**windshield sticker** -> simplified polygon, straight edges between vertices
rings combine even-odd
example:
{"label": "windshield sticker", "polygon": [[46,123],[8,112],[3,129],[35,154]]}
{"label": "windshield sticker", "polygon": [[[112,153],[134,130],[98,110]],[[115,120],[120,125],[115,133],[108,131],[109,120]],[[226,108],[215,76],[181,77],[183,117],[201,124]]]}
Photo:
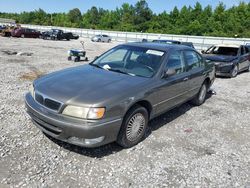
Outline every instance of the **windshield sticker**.
{"label": "windshield sticker", "polygon": [[164,52],[155,50],[147,50],[146,53],[149,54],[160,56],[163,56]]}

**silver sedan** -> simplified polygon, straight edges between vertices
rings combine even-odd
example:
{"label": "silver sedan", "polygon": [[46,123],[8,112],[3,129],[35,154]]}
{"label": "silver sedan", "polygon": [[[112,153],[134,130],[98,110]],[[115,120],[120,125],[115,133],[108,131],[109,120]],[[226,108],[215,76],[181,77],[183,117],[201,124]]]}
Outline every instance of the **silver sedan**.
{"label": "silver sedan", "polygon": [[112,41],[110,40],[112,40],[110,36],[106,35],[96,35],[94,36],[90,39],[94,42],[108,42],[108,43]]}

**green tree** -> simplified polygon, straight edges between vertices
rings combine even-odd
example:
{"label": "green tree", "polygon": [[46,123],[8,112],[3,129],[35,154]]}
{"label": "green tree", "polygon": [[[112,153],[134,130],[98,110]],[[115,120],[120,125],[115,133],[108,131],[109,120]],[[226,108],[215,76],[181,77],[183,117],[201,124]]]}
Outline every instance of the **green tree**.
{"label": "green tree", "polygon": [[68,19],[72,24],[72,26],[77,27],[79,27],[80,23],[82,19],[81,11],[77,8],[73,9],[69,11],[67,17],[68,15]]}

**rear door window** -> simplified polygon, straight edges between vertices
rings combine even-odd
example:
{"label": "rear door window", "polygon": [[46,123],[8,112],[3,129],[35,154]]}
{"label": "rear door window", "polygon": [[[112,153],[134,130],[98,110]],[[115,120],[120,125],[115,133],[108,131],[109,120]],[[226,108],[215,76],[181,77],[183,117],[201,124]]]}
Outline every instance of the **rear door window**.
{"label": "rear door window", "polygon": [[177,72],[175,73],[178,74],[185,72],[185,63],[183,57],[183,55],[181,51],[173,51],[175,52],[171,53],[168,59],[166,66],[167,69],[173,69]]}
{"label": "rear door window", "polygon": [[203,61],[201,57],[194,51],[185,51],[184,54],[185,60],[187,64],[187,68],[189,71],[200,67],[202,66],[204,62]]}

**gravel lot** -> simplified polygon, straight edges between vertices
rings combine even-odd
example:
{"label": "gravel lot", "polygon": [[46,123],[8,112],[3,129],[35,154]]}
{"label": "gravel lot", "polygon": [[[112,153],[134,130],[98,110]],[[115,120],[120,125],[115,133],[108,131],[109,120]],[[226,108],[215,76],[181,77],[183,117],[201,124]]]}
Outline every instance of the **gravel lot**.
{"label": "gravel lot", "polygon": [[[79,41],[46,41],[38,39],[17,39],[0,37],[0,44],[0,183],[0,187],[196,187],[250,187],[250,73],[243,73],[234,79],[217,78],[213,86],[217,94],[210,96],[202,106],[196,107],[185,104],[151,121],[147,138],[141,143],[131,149],[123,149],[114,143],[95,149],[86,149],[63,143],[47,137],[34,126],[26,112],[23,99],[33,79],[38,76],[68,67],[79,65],[86,62],[73,63],[67,61],[67,51],[71,48],[81,48]],[[88,58],[92,59],[108,49],[116,45],[116,43],[92,43],[84,38]]]}

